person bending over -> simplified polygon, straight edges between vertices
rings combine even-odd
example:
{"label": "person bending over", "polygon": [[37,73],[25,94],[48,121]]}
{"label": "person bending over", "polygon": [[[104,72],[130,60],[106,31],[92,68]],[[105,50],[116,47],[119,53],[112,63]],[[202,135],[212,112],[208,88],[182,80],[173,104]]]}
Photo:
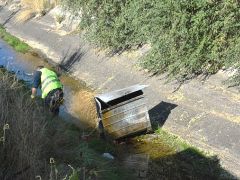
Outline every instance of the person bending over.
{"label": "person bending over", "polygon": [[56,115],[59,113],[59,108],[63,103],[63,86],[59,79],[57,75],[54,71],[48,69],[43,66],[38,66],[36,69],[35,73],[34,71],[33,82],[31,98],[34,99],[36,96],[38,87],[41,87],[42,96],[42,100],[43,98],[46,105],[47,105],[50,111]]}

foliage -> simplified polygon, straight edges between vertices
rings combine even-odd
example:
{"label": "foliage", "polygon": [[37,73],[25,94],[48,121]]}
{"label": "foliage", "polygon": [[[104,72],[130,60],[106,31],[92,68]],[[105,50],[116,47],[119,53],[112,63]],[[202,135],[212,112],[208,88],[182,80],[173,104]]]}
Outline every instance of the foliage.
{"label": "foliage", "polygon": [[152,50],[141,60],[141,65],[156,74],[166,72],[172,77],[176,77],[182,79],[190,78],[199,74],[210,74],[215,73],[224,66],[240,68],[236,64],[240,60],[228,54],[237,51],[240,26],[239,22],[240,14],[240,2],[236,0],[203,0],[197,1],[193,0],[189,1],[185,0],[174,1],[164,0],[134,0],[112,1],[82,0],[61,0],[62,4],[66,7],[74,11],[81,11],[82,15],[82,20],[81,27],[88,30],[88,35],[94,42],[103,47],[108,47],[117,51],[140,46],[147,43],[152,45]]}

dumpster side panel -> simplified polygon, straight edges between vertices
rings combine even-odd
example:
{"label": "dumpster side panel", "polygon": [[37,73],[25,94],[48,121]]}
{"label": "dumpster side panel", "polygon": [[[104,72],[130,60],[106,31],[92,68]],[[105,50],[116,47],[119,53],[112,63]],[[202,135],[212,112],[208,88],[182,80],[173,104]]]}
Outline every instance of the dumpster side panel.
{"label": "dumpster side panel", "polygon": [[137,99],[129,101],[129,103],[122,104],[106,111],[103,114],[102,123],[103,121],[104,130],[111,136],[115,138],[118,138],[123,137],[136,132],[142,131],[149,128],[151,126],[148,113],[148,110],[146,106],[145,101],[143,97],[140,97]]}

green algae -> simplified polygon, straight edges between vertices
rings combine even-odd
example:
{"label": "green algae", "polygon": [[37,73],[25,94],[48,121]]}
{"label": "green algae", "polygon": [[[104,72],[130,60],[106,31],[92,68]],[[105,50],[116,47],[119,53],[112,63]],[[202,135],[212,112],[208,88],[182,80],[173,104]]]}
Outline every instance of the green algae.
{"label": "green algae", "polygon": [[18,38],[13,36],[7,32],[3,26],[0,26],[0,38],[1,38],[5,41],[11,46],[18,52],[25,53],[29,52],[30,48],[31,50],[30,46],[25,43]]}

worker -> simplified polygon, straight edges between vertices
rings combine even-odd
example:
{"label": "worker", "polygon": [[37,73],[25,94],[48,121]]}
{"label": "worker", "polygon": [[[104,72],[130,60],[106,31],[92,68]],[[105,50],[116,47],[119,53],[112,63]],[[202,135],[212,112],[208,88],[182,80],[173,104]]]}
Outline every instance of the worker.
{"label": "worker", "polygon": [[36,96],[38,87],[41,87],[42,95],[42,99],[44,99],[45,104],[53,114],[57,115],[59,112],[59,107],[62,105],[63,101],[63,86],[58,78],[57,74],[51,70],[48,69],[43,66],[38,66],[36,69],[36,70],[33,77],[33,82],[31,98],[34,99]]}

